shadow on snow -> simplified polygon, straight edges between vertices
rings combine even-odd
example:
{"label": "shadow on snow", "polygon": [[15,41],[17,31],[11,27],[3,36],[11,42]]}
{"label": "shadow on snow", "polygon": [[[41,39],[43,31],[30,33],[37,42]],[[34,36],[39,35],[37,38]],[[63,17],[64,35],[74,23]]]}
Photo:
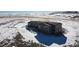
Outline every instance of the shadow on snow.
{"label": "shadow on snow", "polygon": [[66,39],[67,39],[63,34],[59,36],[55,35],[46,35],[42,33],[38,32],[36,36],[35,37],[39,42],[49,46],[54,43],[59,44],[57,45],[65,44],[66,43]]}
{"label": "shadow on snow", "polygon": [[52,35],[54,34],[50,35],[47,35],[32,28],[25,27],[30,31],[31,31],[31,30],[37,33],[37,35],[35,37],[39,42],[48,46],[49,46],[54,43],[58,44],[59,45],[65,44],[67,39],[68,38],[63,35],[64,34],[58,35]]}

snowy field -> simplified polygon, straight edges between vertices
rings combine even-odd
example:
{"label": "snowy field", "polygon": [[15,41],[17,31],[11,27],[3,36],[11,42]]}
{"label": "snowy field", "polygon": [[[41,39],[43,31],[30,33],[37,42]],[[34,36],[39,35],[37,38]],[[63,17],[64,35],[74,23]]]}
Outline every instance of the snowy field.
{"label": "snowy field", "polygon": [[66,30],[66,33],[64,33],[64,36],[68,38],[67,39],[65,43],[60,45],[55,43],[51,43],[53,44],[49,45],[49,47],[52,46],[58,46],[71,45],[72,43],[72,45],[76,43],[75,39],[76,40],[78,40],[79,42],[79,21],[75,20],[76,19],[72,20],[72,18],[63,17],[59,17],[53,16],[53,18],[47,17],[49,18],[43,18],[45,17],[41,18],[43,17],[39,18],[41,17],[37,18],[31,18],[33,17],[29,18],[31,17],[27,18],[23,18],[25,17],[20,18],[16,17],[17,18],[0,18],[0,42],[6,39],[8,39],[13,40],[10,42],[14,42],[14,37],[18,34],[16,33],[20,33],[23,37],[24,39],[23,40],[27,42],[27,41],[32,40],[34,42],[41,44],[45,46],[48,46],[46,45],[41,43],[34,37],[38,34],[35,32],[30,32],[30,31],[26,29],[26,27],[28,24],[28,22],[32,20],[33,21],[45,21],[54,22],[58,22],[62,23],[63,28]]}

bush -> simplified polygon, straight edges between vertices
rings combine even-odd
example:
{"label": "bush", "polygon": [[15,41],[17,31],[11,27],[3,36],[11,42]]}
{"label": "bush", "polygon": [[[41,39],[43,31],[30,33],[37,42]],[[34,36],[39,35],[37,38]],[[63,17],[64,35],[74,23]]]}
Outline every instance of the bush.
{"label": "bush", "polygon": [[77,40],[75,40],[76,43],[72,45],[66,45],[63,47],[79,47],[79,41]]}
{"label": "bush", "polygon": [[0,42],[0,47],[13,47],[11,46],[20,47],[44,47],[42,44],[36,43],[31,40],[26,41],[28,42],[22,40],[24,39],[22,35],[18,32],[18,34],[12,39],[4,39],[4,40]]}

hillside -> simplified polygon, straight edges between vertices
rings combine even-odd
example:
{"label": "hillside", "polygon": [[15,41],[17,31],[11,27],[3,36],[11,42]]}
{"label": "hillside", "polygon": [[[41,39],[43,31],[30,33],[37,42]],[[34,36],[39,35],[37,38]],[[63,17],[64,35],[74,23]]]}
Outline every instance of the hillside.
{"label": "hillside", "polygon": [[[16,38],[18,34],[18,32],[21,37],[19,39],[21,40],[20,44],[21,42],[24,47],[24,45],[31,46],[33,45],[34,46],[61,46],[69,45],[73,45],[77,42],[74,40],[78,40],[79,42],[79,21],[72,20],[71,18],[61,17],[56,16],[52,17],[48,16],[42,16],[38,17],[34,16],[36,17],[32,16],[34,17],[28,16],[30,17],[25,16],[27,17],[13,17],[9,18],[11,17],[5,18],[7,17],[0,18],[0,45],[3,46],[17,46],[19,45],[15,45],[17,39]],[[64,25],[62,25],[65,30],[66,30],[66,34],[65,32],[64,35],[67,39],[65,41],[62,39],[60,38],[64,38],[62,36],[58,37],[52,36],[47,35],[49,36],[39,33],[35,33],[37,32],[29,31],[30,30],[26,29],[26,25],[27,26],[29,21],[32,21],[30,20],[35,21],[42,21],[55,22],[59,22],[63,24]],[[42,42],[42,44],[40,40],[44,40]],[[49,45],[48,45],[48,43],[52,43]],[[44,41],[45,43],[43,43]],[[19,44],[18,42],[17,44]],[[46,42],[47,44],[45,44]],[[31,44],[32,43],[34,44]]]}

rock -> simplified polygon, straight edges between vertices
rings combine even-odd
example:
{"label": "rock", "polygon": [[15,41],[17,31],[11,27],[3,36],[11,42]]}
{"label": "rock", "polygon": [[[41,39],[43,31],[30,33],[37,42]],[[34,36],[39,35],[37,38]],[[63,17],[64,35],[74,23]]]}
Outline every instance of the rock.
{"label": "rock", "polygon": [[48,22],[36,21],[31,21],[28,23],[28,27],[34,28],[41,32],[45,33],[46,34],[54,34],[59,35],[57,34],[62,34],[63,30],[62,32],[62,23],[54,22]]}

